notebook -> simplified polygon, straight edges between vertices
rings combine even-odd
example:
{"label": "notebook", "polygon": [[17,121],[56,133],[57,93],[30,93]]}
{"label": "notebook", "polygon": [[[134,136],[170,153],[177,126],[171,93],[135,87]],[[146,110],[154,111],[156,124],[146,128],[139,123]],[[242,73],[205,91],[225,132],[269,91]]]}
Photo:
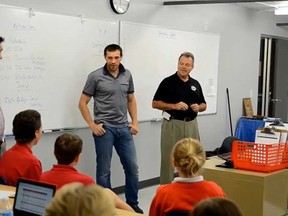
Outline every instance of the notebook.
{"label": "notebook", "polygon": [[46,206],[50,203],[55,193],[56,189],[56,185],[53,185],[26,179],[18,179],[16,190],[16,192],[14,201],[13,210],[14,216],[41,216],[44,214]]}

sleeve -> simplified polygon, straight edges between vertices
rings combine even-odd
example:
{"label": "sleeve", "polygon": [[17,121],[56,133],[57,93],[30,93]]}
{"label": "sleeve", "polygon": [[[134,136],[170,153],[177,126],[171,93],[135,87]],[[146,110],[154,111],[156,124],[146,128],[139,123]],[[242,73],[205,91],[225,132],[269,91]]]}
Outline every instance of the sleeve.
{"label": "sleeve", "polygon": [[198,95],[198,101],[199,99],[198,103],[200,104],[201,103],[205,103],[206,104],[205,98],[204,97],[202,88],[199,82],[197,80],[198,86],[198,90],[199,88]]}
{"label": "sleeve", "polygon": [[29,169],[27,170],[26,175],[25,177],[30,179],[39,180],[42,174],[42,166],[40,161],[38,160],[34,162],[33,163]]}
{"label": "sleeve", "polygon": [[167,90],[166,88],[167,84],[166,84],[167,82],[166,77],[159,85],[154,95],[153,100],[158,101],[166,101],[165,98],[165,97]]}
{"label": "sleeve", "polygon": [[213,185],[212,186],[214,189],[216,193],[216,196],[219,197],[225,198],[226,196],[225,192],[223,190],[219,185],[214,182],[209,182]]}
{"label": "sleeve", "polygon": [[163,202],[162,203],[161,187],[162,189],[164,185],[161,185],[157,188],[156,193],[156,194],[153,199],[151,203],[149,212],[149,216],[159,216],[163,215],[161,213],[162,204]]}
{"label": "sleeve", "polygon": [[159,199],[157,195],[158,194],[156,194],[151,203],[149,212],[149,216],[158,216],[162,215],[160,213],[160,208],[158,200]]}
{"label": "sleeve", "polygon": [[83,93],[90,96],[93,96],[96,90],[95,72],[93,72],[89,74],[86,81],[85,85],[82,92]]}
{"label": "sleeve", "polygon": [[130,75],[129,82],[128,94],[130,94],[134,93],[135,89],[134,91],[134,83],[132,75],[129,70]]}
{"label": "sleeve", "polygon": [[86,184],[96,184],[93,178],[89,176],[88,177],[87,175]]}

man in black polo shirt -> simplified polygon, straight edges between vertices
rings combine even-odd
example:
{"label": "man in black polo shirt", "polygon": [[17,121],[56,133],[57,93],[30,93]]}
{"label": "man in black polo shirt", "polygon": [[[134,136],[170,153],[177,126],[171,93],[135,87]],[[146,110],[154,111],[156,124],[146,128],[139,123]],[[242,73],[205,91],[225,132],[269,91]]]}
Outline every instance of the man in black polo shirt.
{"label": "man in black polo shirt", "polygon": [[178,71],[174,74],[164,79],[160,84],[153,98],[152,107],[163,111],[163,119],[161,135],[161,161],[160,184],[165,184],[170,183],[173,179],[174,171],[170,162],[170,157],[172,149],[175,143],[182,138],[189,137],[200,140],[198,126],[196,118],[198,113],[205,111],[207,107],[200,83],[196,80],[190,77],[189,75],[194,66],[194,55],[188,52],[183,52],[178,59]]}

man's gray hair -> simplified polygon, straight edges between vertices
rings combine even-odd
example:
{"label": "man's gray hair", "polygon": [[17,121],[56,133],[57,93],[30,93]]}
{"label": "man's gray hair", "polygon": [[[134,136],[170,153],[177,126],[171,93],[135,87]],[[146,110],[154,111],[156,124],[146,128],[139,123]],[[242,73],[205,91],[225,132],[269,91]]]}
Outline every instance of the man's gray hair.
{"label": "man's gray hair", "polygon": [[194,55],[192,53],[188,52],[184,52],[179,56],[178,61],[179,61],[182,56],[184,56],[188,58],[190,58],[188,57],[192,58],[192,63],[194,63]]}

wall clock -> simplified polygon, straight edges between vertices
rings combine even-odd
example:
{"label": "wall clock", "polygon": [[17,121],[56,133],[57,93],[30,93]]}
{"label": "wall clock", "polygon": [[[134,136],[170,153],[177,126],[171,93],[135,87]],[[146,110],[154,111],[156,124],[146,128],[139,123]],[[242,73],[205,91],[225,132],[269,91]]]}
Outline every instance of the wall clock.
{"label": "wall clock", "polygon": [[113,11],[118,14],[123,14],[128,11],[129,6],[130,4],[130,0],[110,0],[110,4]]}

